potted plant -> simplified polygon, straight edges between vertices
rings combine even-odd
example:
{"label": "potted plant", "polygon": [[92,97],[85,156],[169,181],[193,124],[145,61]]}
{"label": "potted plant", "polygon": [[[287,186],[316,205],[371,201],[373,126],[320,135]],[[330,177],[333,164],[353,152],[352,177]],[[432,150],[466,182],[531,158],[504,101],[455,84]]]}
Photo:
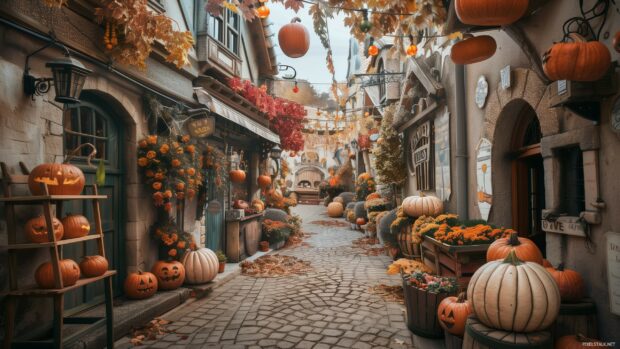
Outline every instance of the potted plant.
{"label": "potted plant", "polygon": [[220,250],[218,250],[217,252],[216,250],[216,255],[219,262],[219,266],[218,273],[223,273],[225,269],[227,258],[225,254]]}

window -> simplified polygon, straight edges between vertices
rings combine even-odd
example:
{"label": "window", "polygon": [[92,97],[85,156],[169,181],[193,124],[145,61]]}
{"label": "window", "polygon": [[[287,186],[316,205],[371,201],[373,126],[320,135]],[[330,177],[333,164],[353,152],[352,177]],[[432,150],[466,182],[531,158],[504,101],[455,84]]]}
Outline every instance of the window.
{"label": "window", "polygon": [[[68,109],[65,119],[65,150],[70,151],[85,143],[89,143],[95,146],[97,153],[94,157],[98,159],[110,160],[110,138],[108,121],[101,110],[93,106],[82,103],[82,106]],[[77,156],[79,158],[86,158],[92,152],[92,148],[83,146]]]}
{"label": "window", "polygon": [[585,211],[585,194],[584,181],[583,158],[583,154],[578,146],[570,146],[572,147],[561,148],[557,150],[557,155],[559,160],[561,177],[560,178],[561,212],[571,216],[579,216],[581,212]]}
{"label": "window", "polygon": [[420,191],[426,191],[434,189],[434,169],[432,161],[433,157],[432,150],[432,135],[431,122],[429,121],[420,125],[416,130],[412,136],[411,143],[411,152],[412,156],[408,159],[411,163],[410,168],[413,168],[416,179],[416,188]]}
{"label": "window", "polygon": [[222,44],[230,51],[239,56],[240,26],[240,20],[239,15],[234,13],[229,10],[225,10],[222,15],[217,17],[209,15],[208,22],[208,34],[214,39]]}

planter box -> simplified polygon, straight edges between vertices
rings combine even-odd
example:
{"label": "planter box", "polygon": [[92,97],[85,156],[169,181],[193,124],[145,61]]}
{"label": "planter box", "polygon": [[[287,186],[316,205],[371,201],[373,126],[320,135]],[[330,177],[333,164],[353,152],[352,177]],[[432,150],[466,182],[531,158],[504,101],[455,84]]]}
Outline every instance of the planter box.
{"label": "planter box", "polygon": [[424,236],[421,246],[422,258],[425,264],[432,268],[436,274],[448,277],[457,277],[461,289],[466,289],[469,281],[477,269],[486,263],[486,252],[490,244],[470,245],[459,246],[444,244],[428,236]]}
{"label": "planter box", "polygon": [[448,296],[453,296],[453,294],[443,293],[438,294],[425,291],[412,286],[408,283],[406,278],[403,277],[403,283],[404,297],[407,319],[407,325],[410,331],[420,336],[430,338],[442,338],[444,335],[443,329],[438,322],[437,311],[439,303]]}

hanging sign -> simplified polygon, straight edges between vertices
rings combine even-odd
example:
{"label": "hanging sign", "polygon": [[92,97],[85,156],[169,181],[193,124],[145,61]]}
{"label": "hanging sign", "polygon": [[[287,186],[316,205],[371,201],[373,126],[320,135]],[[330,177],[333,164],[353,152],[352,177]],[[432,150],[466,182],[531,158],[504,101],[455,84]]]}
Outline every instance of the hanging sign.
{"label": "hanging sign", "polygon": [[491,164],[492,158],[492,144],[488,139],[482,138],[479,143],[477,149],[477,161],[476,165],[477,173],[477,198],[478,206],[482,219],[488,220],[492,204],[492,168]]}
{"label": "hanging sign", "polygon": [[205,117],[207,118],[193,119],[186,123],[186,126],[191,137],[201,138],[207,137],[215,132],[215,119],[212,117]]}
{"label": "hanging sign", "polygon": [[543,231],[548,232],[584,237],[586,236],[584,228],[578,217],[574,217],[564,216],[551,220],[547,220],[543,219],[541,222],[541,227]]}
{"label": "hanging sign", "polygon": [[611,232],[607,232],[606,236],[607,264],[608,283],[610,299],[610,312],[616,315],[620,315],[620,233]]}

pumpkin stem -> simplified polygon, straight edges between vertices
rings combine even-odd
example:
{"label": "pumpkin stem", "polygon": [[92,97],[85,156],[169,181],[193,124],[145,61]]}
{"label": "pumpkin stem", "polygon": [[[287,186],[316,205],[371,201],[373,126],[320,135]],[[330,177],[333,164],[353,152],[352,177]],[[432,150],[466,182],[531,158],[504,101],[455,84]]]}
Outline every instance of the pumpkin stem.
{"label": "pumpkin stem", "polygon": [[515,266],[522,264],[523,264],[523,261],[518,258],[514,249],[512,249],[508,255],[504,260],[503,263],[509,263]]}
{"label": "pumpkin stem", "polygon": [[579,43],[584,43],[588,41],[584,38],[584,37],[577,33],[571,33],[567,35],[569,36],[568,37],[574,41],[572,42]]}
{"label": "pumpkin stem", "polygon": [[301,19],[298,17],[294,17],[293,19],[292,17],[291,23],[297,23],[295,22],[301,23]]}
{"label": "pumpkin stem", "polygon": [[457,303],[464,303],[466,300],[466,293],[464,292],[460,292],[457,298]]}
{"label": "pumpkin stem", "polygon": [[558,271],[564,271],[564,263],[562,263],[564,262],[560,263],[556,269]]}
{"label": "pumpkin stem", "polygon": [[512,232],[510,235],[509,239],[508,241],[509,245],[513,246],[517,246],[521,244],[519,240],[518,233],[516,232]]}

